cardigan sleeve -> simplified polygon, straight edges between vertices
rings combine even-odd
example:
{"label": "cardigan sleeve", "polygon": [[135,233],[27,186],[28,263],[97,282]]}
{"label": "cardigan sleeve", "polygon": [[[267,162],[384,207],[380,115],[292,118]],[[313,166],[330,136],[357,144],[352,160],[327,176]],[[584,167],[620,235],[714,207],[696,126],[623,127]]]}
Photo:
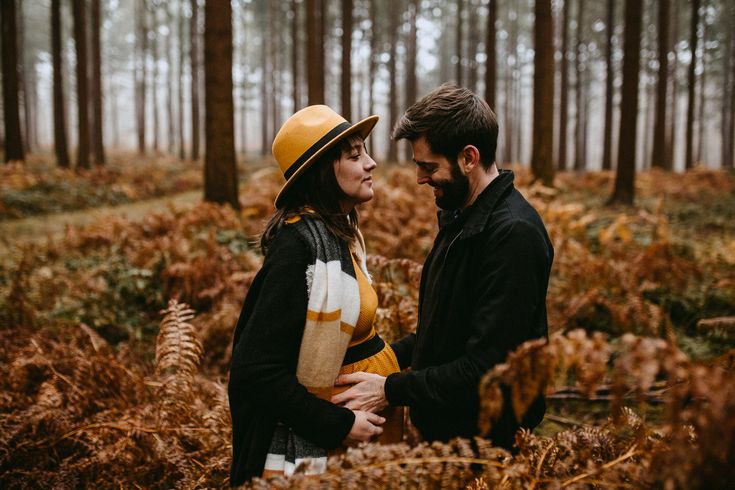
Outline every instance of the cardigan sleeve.
{"label": "cardigan sleeve", "polygon": [[306,284],[306,270],[309,259],[308,249],[287,226],[279,234],[268,253],[264,265],[250,291],[257,298],[245,304],[237,328],[238,334],[233,350],[230,374],[230,391],[231,403],[248,403],[261,406],[273,414],[275,418],[293,429],[296,433],[322,447],[331,448],[339,446],[351,429],[354,422],[354,412],[318,398],[298,382],[295,372],[305,322],[308,299]]}

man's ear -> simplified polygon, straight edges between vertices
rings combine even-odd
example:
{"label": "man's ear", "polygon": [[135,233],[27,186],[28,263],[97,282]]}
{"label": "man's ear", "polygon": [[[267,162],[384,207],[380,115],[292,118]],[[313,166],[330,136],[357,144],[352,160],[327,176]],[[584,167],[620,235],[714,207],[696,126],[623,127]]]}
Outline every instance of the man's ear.
{"label": "man's ear", "polygon": [[475,146],[471,145],[466,145],[460,153],[458,160],[458,164],[460,171],[463,175],[467,175],[469,173],[480,164],[480,159],[479,150]]}

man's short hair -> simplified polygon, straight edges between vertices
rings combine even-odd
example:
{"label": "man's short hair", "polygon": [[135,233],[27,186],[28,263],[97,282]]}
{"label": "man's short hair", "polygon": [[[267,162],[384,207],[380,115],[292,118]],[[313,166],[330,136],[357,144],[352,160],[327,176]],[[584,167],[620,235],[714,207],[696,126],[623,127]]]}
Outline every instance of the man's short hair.
{"label": "man's short hair", "polygon": [[465,146],[473,144],[479,151],[481,164],[487,169],[494,162],[499,128],[495,114],[486,102],[468,89],[445,83],[409,107],[393,129],[391,137],[396,140],[405,139],[412,141],[425,136],[431,151],[447,158],[450,162],[455,163],[458,155]]}

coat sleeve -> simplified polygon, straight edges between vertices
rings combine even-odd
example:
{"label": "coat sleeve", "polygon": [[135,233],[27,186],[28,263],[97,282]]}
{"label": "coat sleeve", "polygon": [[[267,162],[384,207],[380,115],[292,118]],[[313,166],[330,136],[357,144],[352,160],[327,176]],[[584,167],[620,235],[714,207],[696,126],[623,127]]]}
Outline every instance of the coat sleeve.
{"label": "coat sleeve", "polygon": [[308,300],[306,284],[306,269],[309,258],[306,246],[289,230],[283,229],[270,251],[262,270],[257,298],[248,315],[241,315],[237,329],[239,334],[233,349],[230,373],[230,404],[248,403],[261,406],[273,414],[276,419],[289,426],[298,434],[324,448],[333,448],[339,446],[351,429],[354,422],[354,412],[318,398],[299,383],[295,374],[297,359],[304,327]]}
{"label": "coat sleeve", "polygon": [[475,403],[480,379],[491,367],[504,361],[508,353],[525,341],[538,336],[539,307],[544,309],[549,266],[551,258],[544,238],[535,226],[524,221],[514,221],[502,229],[493,231],[485,240],[482,256],[477,258],[479,274],[476,286],[478,295],[471,317],[471,333],[462,356],[448,363],[419,370],[391,374],[386,381],[385,390],[387,399],[391,405],[406,405],[428,409],[449,409],[459,403]]}
{"label": "coat sleeve", "polygon": [[392,343],[391,347],[395,354],[400,368],[401,370],[405,369],[411,365],[413,351],[416,341],[416,333],[411,333]]}

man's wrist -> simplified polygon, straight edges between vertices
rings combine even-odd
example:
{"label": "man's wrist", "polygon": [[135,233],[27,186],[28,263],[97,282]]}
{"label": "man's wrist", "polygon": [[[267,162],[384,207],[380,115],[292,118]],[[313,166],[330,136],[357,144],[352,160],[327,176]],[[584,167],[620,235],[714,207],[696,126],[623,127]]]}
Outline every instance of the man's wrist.
{"label": "man's wrist", "polygon": [[398,372],[390,374],[386,378],[383,386],[384,396],[389,406],[403,406],[407,405],[405,397],[406,392],[404,387],[406,383],[408,373],[402,372]]}

